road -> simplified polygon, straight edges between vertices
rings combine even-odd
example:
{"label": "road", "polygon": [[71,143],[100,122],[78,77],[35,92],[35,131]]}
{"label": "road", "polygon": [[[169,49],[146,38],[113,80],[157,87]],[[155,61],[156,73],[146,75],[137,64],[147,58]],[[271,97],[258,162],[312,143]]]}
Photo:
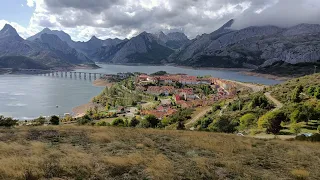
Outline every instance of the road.
{"label": "road", "polygon": [[276,106],[274,110],[274,111],[279,109],[283,107],[283,103],[282,103],[273,97],[270,92],[268,92],[264,93],[264,94],[268,100],[272,101],[275,105]]}
{"label": "road", "polygon": [[189,126],[195,123],[196,122],[202,117],[206,114],[211,110],[212,110],[212,107],[210,106],[204,109],[200,112],[187,123],[184,125]]}

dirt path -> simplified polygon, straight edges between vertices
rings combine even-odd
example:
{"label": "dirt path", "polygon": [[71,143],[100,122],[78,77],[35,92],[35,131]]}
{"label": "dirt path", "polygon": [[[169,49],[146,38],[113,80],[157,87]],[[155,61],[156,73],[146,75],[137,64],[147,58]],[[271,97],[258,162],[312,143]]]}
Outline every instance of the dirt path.
{"label": "dirt path", "polygon": [[210,106],[206,108],[205,108],[194,117],[187,123],[184,125],[189,126],[190,126],[194,123],[197,122],[197,121],[211,110],[212,110],[212,107]]}
{"label": "dirt path", "polygon": [[263,94],[268,98],[266,99],[268,99],[274,103],[276,107],[275,107],[274,111],[279,109],[283,107],[283,103],[282,103],[273,97],[270,92],[267,92]]}

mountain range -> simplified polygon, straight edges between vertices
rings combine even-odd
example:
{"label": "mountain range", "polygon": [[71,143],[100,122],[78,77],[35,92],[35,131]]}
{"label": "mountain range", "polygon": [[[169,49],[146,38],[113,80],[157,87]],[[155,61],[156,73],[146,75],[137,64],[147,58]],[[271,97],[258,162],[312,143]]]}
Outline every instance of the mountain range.
{"label": "mountain range", "polygon": [[253,26],[238,30],[232,29],[232,26],[235,20],[230,20],[220,28],[209,34],[200,35],[190,41],[184,33],[176,32],[166,33],[160,32],[153,34],[144,32],[130,39],[111,39],[101,40],[94,36],[88,42],[73,41],[69,35],[62,31],[51,30],[47,28],[25,40],[19,36],[15,29],[7,24],[0,32],[0,57],[5,56],[24,56],[50,67],[71,66],[79,64],[89,64],[94,62],[102,62],[119,64],[130,63],[159,64],[172,64],[197,67],[249,68],[257,69],[272,66],[281,62],[288,64],[311,63],[316,63],[320,61],[320,25],[316,24],[301,24],[287,28],[272,26]]}

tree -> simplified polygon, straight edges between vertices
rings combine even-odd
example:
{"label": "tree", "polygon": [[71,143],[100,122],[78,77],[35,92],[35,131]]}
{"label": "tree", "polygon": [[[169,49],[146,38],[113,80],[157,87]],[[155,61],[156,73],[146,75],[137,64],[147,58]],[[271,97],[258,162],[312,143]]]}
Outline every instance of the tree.
{"label": "tree", "polygon": [[300,86],[297,86],[294,90],[291,96],[291,101],[297,103],[299,103],[301,101],[300,96],[301,92],[302,94],[303,88],[300,84]]}
{"label": "tree", "polygon": [[59,125],[60,121],[60,118],[59,117],[54,115],[55,116],[51,116],[50,121],[51,124],[54,125]]}
{"label": "tree", "polygon": [[176,129],[179,130],[185,130],[185,128],[184,121],[179,121],[177,124],[177,125]]}
{"label": "tree", "polygon": [[320,99],[320,87],[317,87],[315,91],[314,96],[315,98]]}
{"label": "tree", "polygon": [[97,126],[107,126],[108,124],[104,121],[100,121],[95,124]]}
{"label": "tree", "polygon": [[277,134],[279,133],[282,127],[281,128],[281,123],[282,121],[286,121],[286,117],[284,113],[282,111],[278,110],[276,111],[271,111],[267,113],[260,118],[259,117],[258,123],[258,127],[261,128],[266,128],[266,132],[268,133]]}
{"label": "tree", "polygon": [[1,126],[6,127],[11,127],[17,125],[18,120],[15,120],[9,117],[7,118],[3,117],[5,116],[0,116],[0,128]]}
{"label": "tree", "polygon": [[37,125],[43,125],[45,123],[46,119],[44,117],[40,116],[39,118],[33,120],[34,124]]}
{"label": "tree", "polygon": [[300,123],[292,123],[290,126],[290,132],[295,133],[293,134],[297,135],[301,132],[302,126],[302,124]]}
{"label": "tree", "polygon": [[117,126],[124,127],[125,123],[123,119],[119,118],[116,118],[116,119],[112,121],[111,125],[113,126]]}
{"label": "tree", "polygon": [[159,119],[153,115],[148,115],[145,117],[146,121],[148,121],[150,123],[150,127],[153,128],[154,128],[158,125],[159,121]]}
{"label": "tree", "polygon": [[232,118],[228,116],[222,115],[224,116],[218,116],[208,127],[209,130],[215,132],[217,132],[232,133],[236,131],[236,127],[238,126],[238,123],[234,121],[232,121]]}
{"label": "tree", "polygon": [[243,129],[249,128],[255,124],[257,118],[255,114],[249,113],[248,113],[244,115],[240,118],[240,128]]}
{"label": "tree", "polygon": [[307,91],[307,92],[310,96],[314,96],[314,95],[316,88],[312,86],[310,86]]}
{"label": "tree", "polygon": [[130,122],[129,125],[131,127],[135,127],[141,122],[135,117],[133,117]]}
{"label": "tree", "polygon": [[213,121],[211,118],[207,117],[201,120],[201,127],[202,129],[206,129]]}

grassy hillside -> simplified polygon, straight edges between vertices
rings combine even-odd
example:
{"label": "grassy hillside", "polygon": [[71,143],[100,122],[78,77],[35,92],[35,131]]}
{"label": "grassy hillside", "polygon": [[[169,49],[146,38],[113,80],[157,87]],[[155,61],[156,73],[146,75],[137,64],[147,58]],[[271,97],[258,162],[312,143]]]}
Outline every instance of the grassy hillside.
{"label": "grassy hillside", "polygon": [[314,74],[305,76],[298,78],[292,79],[281,84],[271,87],[272,94],[278,99],[284,103],[287,103],[290,99],[293,91],[296,87],[301,86],[302,86],[302,96],[303,100],[311,99],[308,96],[308,91],[309,87],[320,87],[320,73],[316,73],[318,74]]}
{"label": "grassy hillside", "polygon": [[3,56],[5,57],[0,57],[0,68],[13,68],[30,69],[48,69],[48,67],[30,58],[22,56]]}
{"label": "grassy hillside", "polygon": [[84,126],[80,127],[70,126],[22,128],[8,129],[0,129],[0,179],[104,179],[216,179],[294,179],[300,177],[312,179],[318,179],[320,175],[320,157],[320,143],[313,143],[294,141],[290,142],[277,140],[261,140],[230,135],[203,132],[171,131],[148,129],[115,128],[111,127],[94,127]]}

